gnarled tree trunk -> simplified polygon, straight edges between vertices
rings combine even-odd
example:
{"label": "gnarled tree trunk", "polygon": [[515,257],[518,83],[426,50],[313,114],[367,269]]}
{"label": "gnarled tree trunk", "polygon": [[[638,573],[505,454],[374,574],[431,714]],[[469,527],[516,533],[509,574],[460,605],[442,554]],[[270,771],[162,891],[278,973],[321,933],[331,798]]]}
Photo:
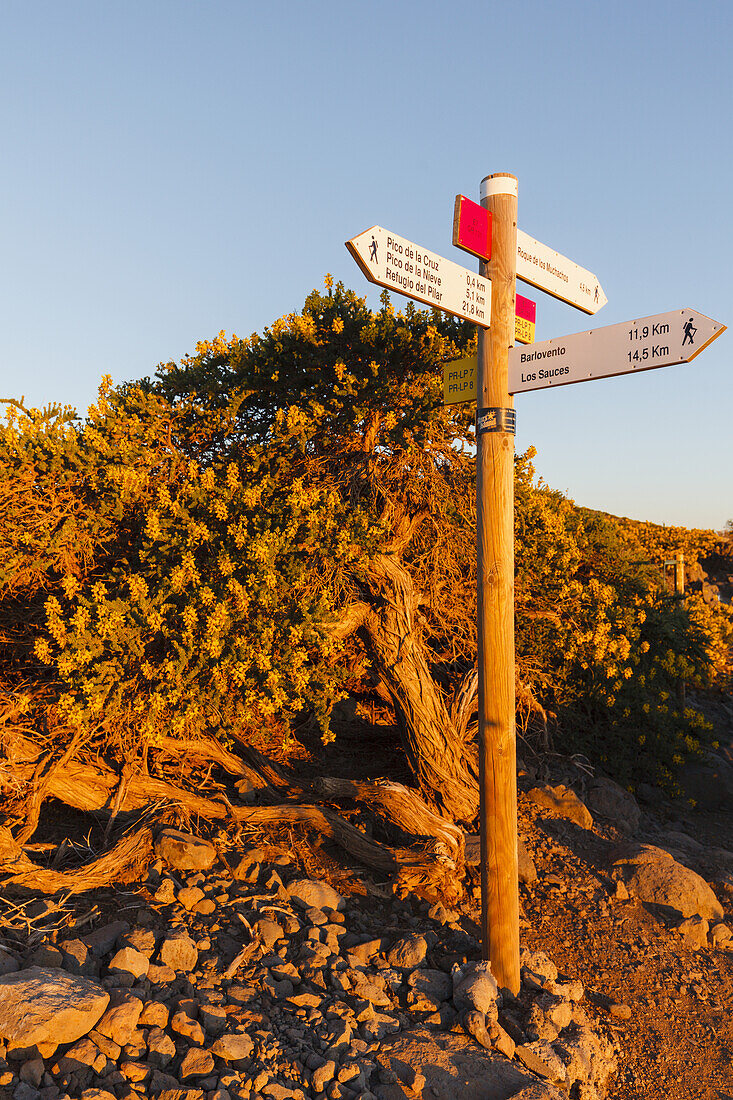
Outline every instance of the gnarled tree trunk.
{"label": "gnarled tree trunk", "polygon": [[415,622],[416,597],[411,576],[396,555],[379,554],[370,559],[366,580],[371,593],[370,607],[361,623],[375,669],[388,689],[402,721],[404,745],[409,762],[421,791],[427,802],[452,819],[464,822],[472,821],[478,810],[478,767],[476,758],[456,727],[430,671],[421,632]]}

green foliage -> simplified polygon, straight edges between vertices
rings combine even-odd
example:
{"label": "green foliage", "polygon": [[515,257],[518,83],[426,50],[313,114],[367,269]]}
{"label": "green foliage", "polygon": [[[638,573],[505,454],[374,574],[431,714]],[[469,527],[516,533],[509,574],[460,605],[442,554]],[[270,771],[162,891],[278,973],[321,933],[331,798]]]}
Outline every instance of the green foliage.
{"label": "green foliage", "polygon": [[[84,730],[91,748],[125,757],[164,733],[188,738],[206,730],[254,737],[303,710],[315,715],[327,735],[329,709],[355,668],[366,668],[359,640],[334,641],[334,628],[348,605],[368,598],[368,564],[374,553],[396,553],[410,571],[419,601],[415,620],[436,680],[449,697],[475,660],[475,489],[471,406],[442,406],[442,363],[471,351],[473,327],[440,314],[393,309],[385,296],[382,309],[372,313],[362,299],[327,280],[327,294],[311,293],[302,312],[279,320],[261,335],[200,343],[194,356],[160,367],[157,377],[113,389],[106,380],[84,422],[65,409],[28,413],[12,408],[0,434],[0,562],[0,688],[6,699],[28,698],[37,723],[59,731]],[[729,640],[729,615],[695,596],[676,602],[662,591],[638,526],[581,508],[535,479],[532,450],[516,459],[516,604],[518,676],[557,718],[556,747],[586,753],[628,783],[641,773],[671,785],[675,769],[699,744],[699,717],[676,704],[678,680],[703,686],[723,672]],[[687,547],[676,530],[674,548]]]}

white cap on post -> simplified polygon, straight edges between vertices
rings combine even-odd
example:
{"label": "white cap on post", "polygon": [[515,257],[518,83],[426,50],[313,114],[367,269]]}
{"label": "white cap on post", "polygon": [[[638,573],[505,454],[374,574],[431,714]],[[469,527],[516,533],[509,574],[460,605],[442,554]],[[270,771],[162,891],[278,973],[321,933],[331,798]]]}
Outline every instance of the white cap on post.
{"label": "white cap on post", "polygon": [[518,195],[518,182],[517,177],[509,174],[496,174],[485,177],[482,181],[480,188],[480,198],[483,199],[492,195],[505,194],[516,196]]}

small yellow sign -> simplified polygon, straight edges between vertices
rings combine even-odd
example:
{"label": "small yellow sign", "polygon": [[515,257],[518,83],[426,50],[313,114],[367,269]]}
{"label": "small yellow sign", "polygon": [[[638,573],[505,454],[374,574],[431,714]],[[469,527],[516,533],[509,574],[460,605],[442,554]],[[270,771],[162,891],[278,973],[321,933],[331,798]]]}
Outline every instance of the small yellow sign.
{"label": "small yellow sign", "polygon": [[535,339],[535,322],[527,318],[515,316],[515,341],[518,343],[527,344],[534,343]]}
{"label": "small yellow sign", "polygon": [[476,400],[476,386],[477,356],[472,356],[443,365],[444,405],[451,405]]}

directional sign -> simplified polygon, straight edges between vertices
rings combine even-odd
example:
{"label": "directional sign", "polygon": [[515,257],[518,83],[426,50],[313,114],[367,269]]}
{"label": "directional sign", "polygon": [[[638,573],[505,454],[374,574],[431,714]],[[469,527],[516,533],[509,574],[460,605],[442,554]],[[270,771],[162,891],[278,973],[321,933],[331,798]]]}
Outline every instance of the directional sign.
{"label": "directional sign", "polygon": [[663,367],[692,360],[725,330],[726,326],[688,308],[657,315],[533,344],[525,348],[514,348],[509,350],[509,393],[516,393]]}
{"label": "directional sign", "polygon": [[608,301],[596,276],[560,254],[530,237],[521,230],[517,230],[517,277],[537,288],[589,314],[594,314]]}
{"label": "directional sign", "polygon": [[455,199],[452,244],[486,261],[491,258],[491,215],[487,209],[462,195],[457,195]]}
{"label": "directional sign", "polygon": [[491,285],[489,281],[455,263],[378,226],[374,226],[345,243],[367,278],[374,283],[486,328],[490,326],[491,306]]}

